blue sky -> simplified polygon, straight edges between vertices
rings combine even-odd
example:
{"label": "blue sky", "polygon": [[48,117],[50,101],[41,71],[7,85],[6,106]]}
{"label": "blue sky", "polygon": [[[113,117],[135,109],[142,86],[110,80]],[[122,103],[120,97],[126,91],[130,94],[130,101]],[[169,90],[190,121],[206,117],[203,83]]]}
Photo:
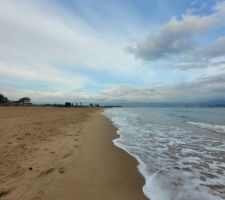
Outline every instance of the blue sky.
{"label": "blue sky", "polygon": [[16,99],[22,96],[29,96],[36,102],[75,100],[119,101],[193,101],[207,99],[225,99],[225,1],[221,0],[160,0],[156,1],[150,0],[114,0],[110,1],[94,0],[8,0],[0,2],[0,92],[12,99]]}

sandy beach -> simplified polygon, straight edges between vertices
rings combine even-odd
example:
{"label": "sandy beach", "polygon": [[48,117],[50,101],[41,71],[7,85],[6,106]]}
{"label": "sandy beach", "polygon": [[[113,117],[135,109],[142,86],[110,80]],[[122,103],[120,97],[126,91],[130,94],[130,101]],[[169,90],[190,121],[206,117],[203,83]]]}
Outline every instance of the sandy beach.
{"label": "sandy beach", "polygon": [[137,163],[133,158],[113,145],[112,140],[117,137],[115,128],[110,121],[100,114],[101,109],[89,108],[62,108],[40,107],[0,107],[0,168],[0,199],[7,200],[72,200],[76,199],[81,200],[95,200],[99,199],[110,200],[139,200],[146,199],[141,191],[144,184],[144,180],[138,172],[136,167]]}

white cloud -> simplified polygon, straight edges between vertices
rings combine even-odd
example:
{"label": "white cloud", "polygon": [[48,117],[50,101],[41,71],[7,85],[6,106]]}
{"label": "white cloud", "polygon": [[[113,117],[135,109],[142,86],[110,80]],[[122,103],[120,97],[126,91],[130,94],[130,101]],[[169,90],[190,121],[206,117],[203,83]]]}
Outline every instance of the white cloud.
{"label": "white cloud", "polygon": [[[210,97],[214,95],[222,97],[224,80],[218,76],[224,72],[224,62],[222,58],[225,52],[225,37],[218,38],[214,43],[201,46],[195,44],[197,36],[225,24],[225,2],[217,3],[212,14],[205,16],[186,14],[180,19],[175,17],[138,43],[135,48],[127,48],[131,53],[124,52],[128,39],[132,38],[132,30],[135,25],[127,25],[123,34],[115,34],[123,29],[102,24],[99,26],[110,28],[106,31],[98,30],[79,17],[55,4],[48,5],[48,1],[40,0],[8,0],[0,2],[0,82],[3,78],[15,81],[19,84],[40,82],[48,88],[44,91],[37,87],[17,87],[25,89],[13,89],[8,86],[1,86],[0,91],[7,96],[14,99],[24,96],[29,96],[36,101],[50,100],[54,102],[67,100],[118,100],[141,101],[153,101],[169,99]],[[160,60],[172,56],[176,57],[182,54],[182,59],[170,66],[181,69],[204,68],[207,78],[195,80],[194,83],[185,81],[169,85],[145,85],[153,81],[163,81],[161,71],[154,70],[163,63],[140,63],[132,54],[141,60],[154,61]],[[109,80],[110,84],[96,79],[97,72],[112,73],[115,78],[118,73],[123,84],[113,84],[114,80]],[[107,88],[96,92],[80,92],[87,85],[96,86],[102,84],[99,88]],[[165,82],[175,82],[176,70],[171,69]],[[211,74],[220,79],[217,83],[209,75]],[[212,69],[211,65],[218,66],[220,70],[216,71]],[[138,83],[144,86],[131,86]],[[124,74],[127,80],[122,80]],[[89,13],[89,19],[93,13]],[[74,90],[80,91],[74,94]],[[103,16],[93,16],[98,18]],[[136,31],[135,36],[140,31]]]}
{"label": "white cloud", "polygon": [[[54,90],[63,89],[67,91],[71,90],[71,88],[74,89],[78,89],[82,87],[86,82],[90,81],[87,77],[79,75],[80,76],[72,75],[71,75],[62,70],[56,69],[49,66],[37,66],[34,68],[26,69],[28,68],[19,65],[13,64],[11,64],[11,65],[0,62],[0,75],[2,76],[9,77],[14,80],[18,83],[19,86],[21,80],[22,81],[27,81],[31,82],[29,84],[33,82],[41,82],[47,86],[48,86],[50,90]],[[30,86],[31,88],[31,85],[27,85]]]}
{"label": "white cloud", "polygon": [[[17,72],[21,79],[23,75],[26,80],[28,74],[35,79],[39,76],[40,80],[54,79],[53,76],[58,73],[54,65],[62,65],[65,67],[61,70],[67,71],[66,65],[68,65],[75,70],[78,69],[107,70],[112,71],[117,70],[122,73],[126,73],[133,69],[136,69],[138,65],[133,56],[124,52],[125,40],[116,40],[116,38],[107,38],[107,34],[102,37],[99,33],[77,16],[62,8],[53,4],[50,6],[44,1],[9,0],[5,1],[0,1],[0,56],[1,62],[5,64],[1,66],[6,74],[14,76]],[[45,77],[43,71],[49,71],[50,77]],[[55,79],[60,81],[60,76],[56,75]],[[78,80],[83,77],[74,77]],[[77,82],[85,83],[85,80]]]}
{"label": "white cloud", "polygon": [[219,12],[224,13],[225,11],[225,1],[218,1],[214,7],[214,10]]}
{"label": "white cloud", "polygon": [[200,79],[201,80],[197,79],[193,81],[181,81],[173,84],[167,85],[148,85],[136,87],[125,84],[113,85],[108,88],[98,92],[87,92],[85,93],[81,92],[75,93],[61,92],[63,91],[47,92],[21,89],[23,90],[14,89],[0,88],[0,92],[11,99],[17,99],[23,96],[29,96],[35,102],[54,102],[73,101],[71,102],[80,101],[117,101],[140,102],[146,102],[169,101],[188,101],[208,99],[217,99],[215,98],[225,99],[225,73],[222,74],[213,75],[209,76],[205,76]]}

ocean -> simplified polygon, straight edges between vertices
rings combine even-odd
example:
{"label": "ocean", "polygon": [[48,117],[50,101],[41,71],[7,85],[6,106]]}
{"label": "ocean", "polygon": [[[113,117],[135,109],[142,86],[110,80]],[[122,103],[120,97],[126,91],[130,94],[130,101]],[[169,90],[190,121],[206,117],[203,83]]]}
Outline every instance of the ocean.
{"label": "ocean", "polygon": [[119,137],[113,141],[116,146],[124,150],[131,155],[136,158],[139,163],[138,168],[139,172],[145,177],[145,183],[143,190],[144,194],[151,200],[225,200],[225,108],[127,108],[113,108],[104,110],[103,114],[110,119],[117,128]]}

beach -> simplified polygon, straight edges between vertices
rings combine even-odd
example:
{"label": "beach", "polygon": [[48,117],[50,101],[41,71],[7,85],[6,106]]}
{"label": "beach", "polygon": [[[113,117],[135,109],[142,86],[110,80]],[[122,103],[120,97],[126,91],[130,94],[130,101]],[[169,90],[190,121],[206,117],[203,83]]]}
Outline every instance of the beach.
{"label": "beach", "polygon": [[65,108],[43,107],[0,107],[0,161],[0,199],[7,200],[72,200],[76,199],[83,200],[95,200],[99,199],[110,200],[122,200],[130,199],[139,200],[146,199],[142,191],[144,180],[137,170],[137,163],[135,159],[114,145],[112,140],[117,137],[116,129],[108,119],[100,114],[102,108]]}

